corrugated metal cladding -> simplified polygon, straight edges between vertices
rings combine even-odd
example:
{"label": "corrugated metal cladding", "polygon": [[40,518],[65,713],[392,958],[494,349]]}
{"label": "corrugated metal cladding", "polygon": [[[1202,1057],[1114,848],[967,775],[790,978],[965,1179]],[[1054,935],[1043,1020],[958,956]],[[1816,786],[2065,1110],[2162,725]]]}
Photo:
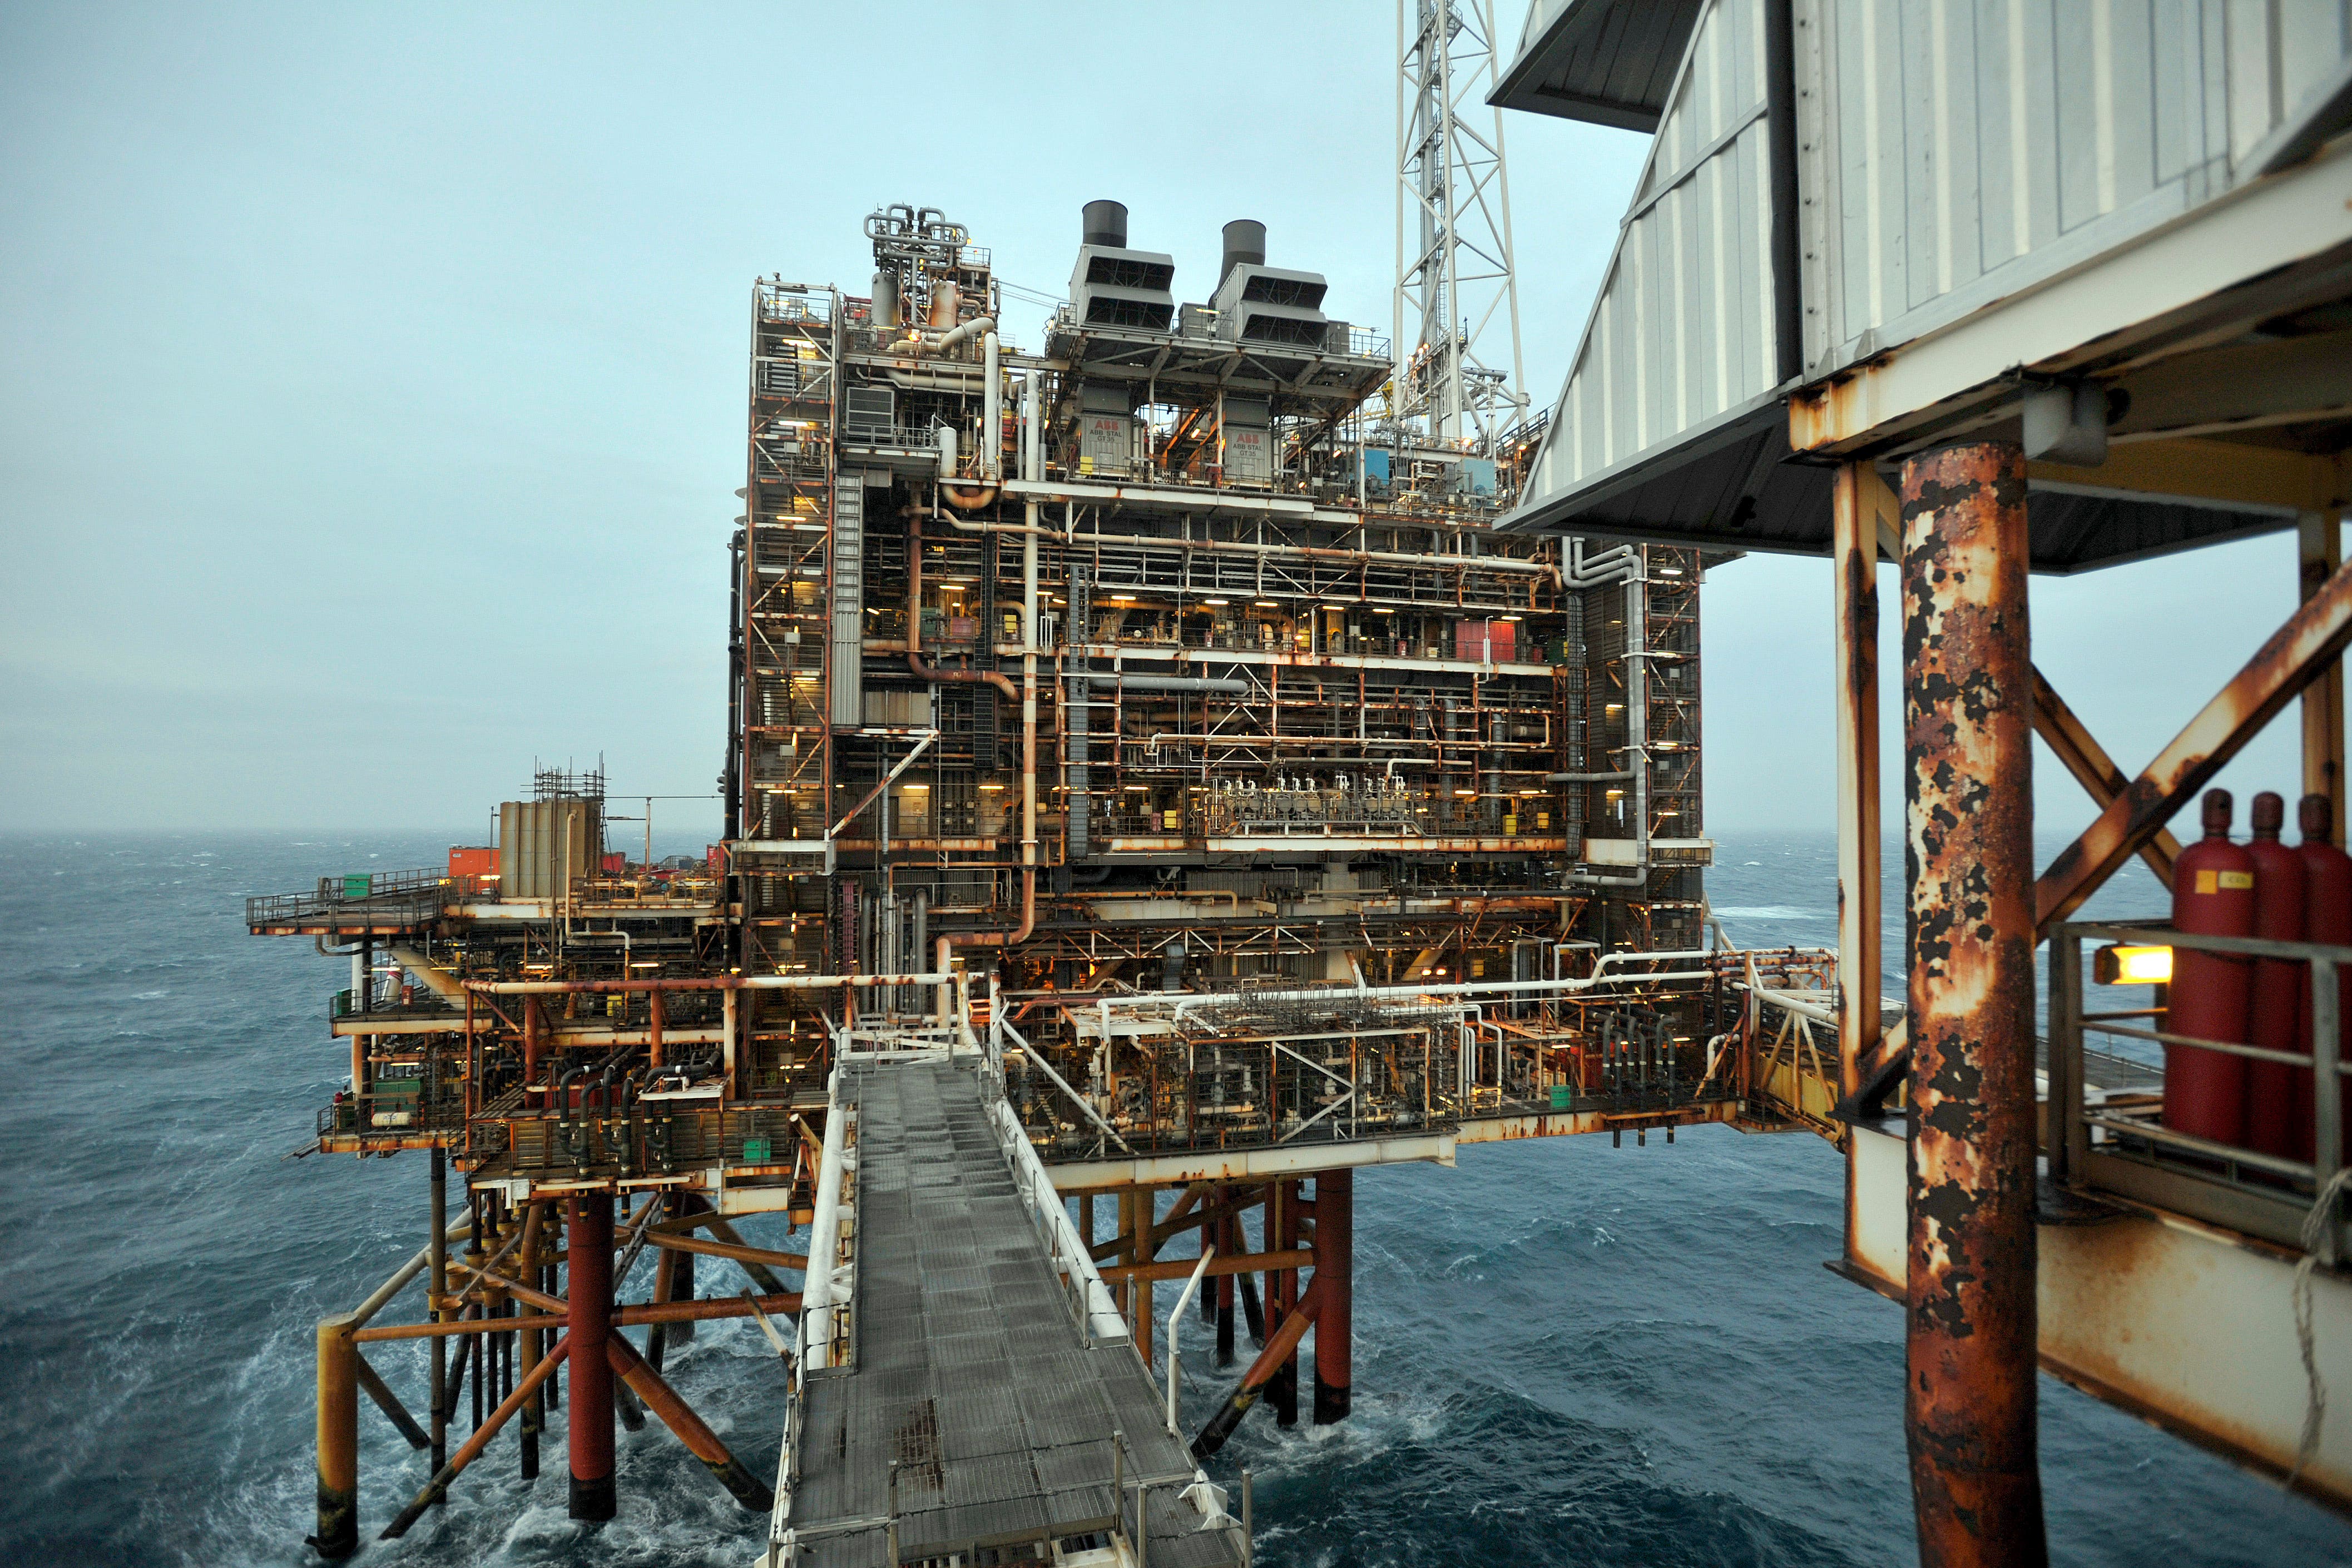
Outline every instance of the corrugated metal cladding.
{"label": "corrugated metal cladding", "polygon": [[[2292,128],[2308,124],[2352,51],[2352,0],[1768,0],[1790,4],[1794,26],[1806,379],[1825,377],[2116,250],[2260,173]],[[1792,550],[1819,549],[1828,535],[1825,477],[1786,464],[1786,418],[1775,375],[1762,0],[1706,0],[1675,76],[1654,148],[1527,489],[1508,525]],[[2084,517],[2048,537],[2036,520],[2036,569],[2074,570],[2200,532],[2158,517],[2147,546],[2122,538],[2115,520]],[[1558,33],[1588,7],[1596,25],[1614,13],[1582,0],[1545,24]],[[2262,525],[2263,518],[2231,516],[2222,532]]]}
{"label": "corrugated metal cladding", "polygon": [[567,877],[588,874],[599,870],[604,845],[600,802],[587,798],[563,798],[526,802],[503,802],[500,807],[499,876],[502,899],[558,897],[565,891]]}
{"label": "corrugated metal cladding", "polygon": [[1590,321],[1531,478],[1530,501],[1558,494],[1770,392],[1775,385],[1762,0],[1710,0],[1699,17]]}
{"label": "corrugated metal cladding", "polygon": [[1816,377],[1896,345],[2147,232],[2251,176],[2250,154],[2352,53],[2352,0],[1795,0],[1807,373]]}

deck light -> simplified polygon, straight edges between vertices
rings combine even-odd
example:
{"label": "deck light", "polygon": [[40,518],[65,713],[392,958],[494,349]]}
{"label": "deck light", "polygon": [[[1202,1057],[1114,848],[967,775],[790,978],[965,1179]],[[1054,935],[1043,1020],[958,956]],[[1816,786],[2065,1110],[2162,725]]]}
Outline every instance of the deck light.
{"label": "deck light", "polygon": [[2169,984],[2173,976],[2173,949],[2166,946],[2110,946],[2095,950],[2094,958],[2094,978],[2097,985]]}

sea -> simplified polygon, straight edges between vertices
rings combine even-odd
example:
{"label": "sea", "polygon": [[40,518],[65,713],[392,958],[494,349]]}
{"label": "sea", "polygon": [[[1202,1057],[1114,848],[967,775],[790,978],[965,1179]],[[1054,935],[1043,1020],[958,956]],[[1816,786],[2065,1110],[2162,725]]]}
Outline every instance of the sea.
{"label": "sea", "polygon": [[[348,1064],[326,1029],[327,998],[349,970],[300,941],[247,936],[243,898],[310,887],[320,873],[434,865],[449,839],[311,835],[0,839],[0,1153],[14,1196],[0,1271],[0,1563],[292,1565],[311,1561],[314,1324],[352,1304],[418,1247],[427,1210],[425,1158],[297,1157]],[[1252,1476],[1258,1562],[1272,1568],[1444,1564],[1880,1565],[1916,1562],[1905,1459],[1900,1310],[1822,1268],[1840,1249],[1842,1162],[1819,1138],[1705,1129],[1639,1147],[1585,1137],[1465,1149],[1457,1166],[1380,1168],[1359,1177],[1354,1416],[1340,1426],[1278,1430],[1262,1406],[1212,1466],[1223,1484]],[[364,1402],[361,1413],[362,1563],[748,1566],[763,1531],[656,1423],[620,1442],[620,1517],[599,1526],[568,1521],[560,1442],[538,1482],[520,1482],[506,1440],[457,1481],[453,1500],[397,1544],[372,1538],[425,1479],[423,1462]],[[2352,1524],[2045,1377],[2041,1384],[2042,1459],[2053,1560],[2063,1564],[2220,1568],[2352,1563]],[[1722,834],[1708,889],[1717,915],[1740,945],[1829,944],[1834,937],[1835,846],[1826,835]],[[670,1356],[673,1381],[758,1473],[775,1465],[782,1369],[754,1326],[716,1322]],[[1185,1403],[1197,1422],[1230,1385],[1196,1321],[1188,1330]],[[389,1382],[420,1409],[425,1353],[383,1345],[370,1354]],[[2126,873],[2105,912],[2154,914],[2162,894]],[[755,1244],[785,1239],[774,1219],[745,1228]],[[1889,899],[1890,952],[1900,953],[1900,903]]]}

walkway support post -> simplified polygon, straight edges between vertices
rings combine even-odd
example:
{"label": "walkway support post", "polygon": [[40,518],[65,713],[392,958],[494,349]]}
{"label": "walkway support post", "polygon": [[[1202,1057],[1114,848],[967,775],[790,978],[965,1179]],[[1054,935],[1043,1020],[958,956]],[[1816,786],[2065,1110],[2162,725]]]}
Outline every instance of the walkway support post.
{"label": "walkway support post", "polygon": [[2034,1077],[2035,933],[2026,482],[2021,450],[2002,443],[1974,443],[1937,448],[1906,460],[1902,480],[1906,823],[1910,946],[1907,1009],[1911,1042],[1906,1420],[1922,1568],[2042,1568],[2047,1562],[2036,1448],[2037,1363]]}
{"label": "walkway support post", "polygon": [[570,1478],[569,1517],[579,1520],[605,1521],[615,1516],[614,1383],[605,1348],[610,1336],[613,1234],[611,1198],[604,1193],[586,1193],[567,1197],[568,1257],[566,1293],[572,1385],[568,1413]]}

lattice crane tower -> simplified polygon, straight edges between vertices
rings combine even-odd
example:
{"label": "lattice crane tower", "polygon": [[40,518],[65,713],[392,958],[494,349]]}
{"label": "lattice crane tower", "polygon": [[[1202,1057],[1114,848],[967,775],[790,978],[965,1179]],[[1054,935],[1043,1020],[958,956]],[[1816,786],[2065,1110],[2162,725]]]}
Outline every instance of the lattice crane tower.
{"label": "lattice crane tower", "polygon": [[[1517,422],[1525,402],[1503,133],[1498,110],[1486,107],[1496,74],[1493,0],[1398,0],[1397,242],[1394,339],[1401,358],[1390,404],[1398,417],[1433,442],[1491,454],[1501,433]],[[1499,361],[1507,329],[1508,362]]]}

